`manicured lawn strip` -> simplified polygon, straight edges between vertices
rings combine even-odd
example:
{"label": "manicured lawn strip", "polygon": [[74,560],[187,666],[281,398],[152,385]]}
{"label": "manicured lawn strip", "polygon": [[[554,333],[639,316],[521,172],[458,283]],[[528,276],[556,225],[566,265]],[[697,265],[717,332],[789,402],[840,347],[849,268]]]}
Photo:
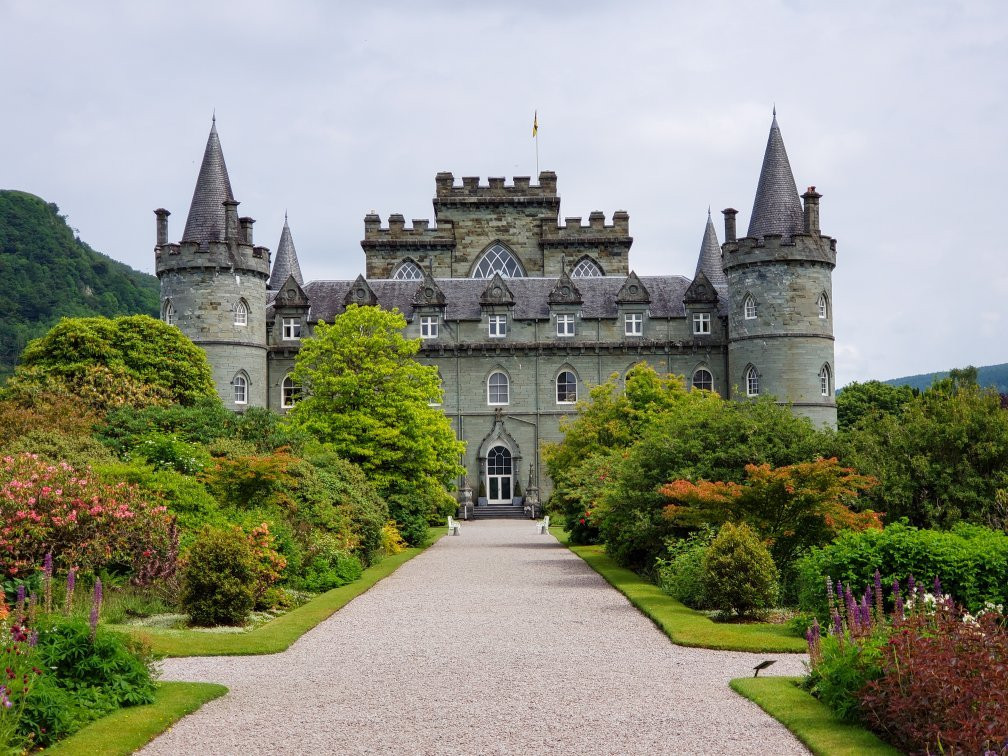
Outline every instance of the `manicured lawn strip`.
{"label": "manicured lawn strip", "polygon": [[[193,630],[169,630],[115,626],[149,642],[154,653],[171,657],[269,654],[283,652],[298,638],[393,572],[404,563],[425,550],[426,546],[421,548],[410,548],[399,554],[383,558],[381,562],[365,570],[361,578],[352,583],[329,591],[316,597],[307,603],[247,633],[222,634]],[[431,528],[429,547],[447,531],[443,528]]]}
{"label": "manicured lawn strip", "polygon": [[86,754],[98,756],[125,756],[141,748],[185,716],[197,710],[204,704],[226,693],[228,689],[220,684],[204,683],[163,682],[159,684],[154,704],[123,708],[90,724],[75,734],[44,750],[45,754]]}
{"label": "manicured lawn strip", "polygon": [[790,635],[786,626],[762,623],[744,624],[716,623],[704,615],[688,608],[630,570],[620,567],[606,555],[602,546],[577,546],[567,543],[567,533],[559,528],[551,528],[551,533],[582,559],[610,584],[624,594],[634,606],[653,621],[674,643],[685,646],[725,650],[760,652],[806,652],[806,640]]}
{"label": "manicured lawn strip", "polygon": [[729,683],[732,689],[755,703],[789,729],[806,747],[819,756],[886,756],[902,753],[878,738],[872,732],[859,726],[838,720],[827,707],[797,685],[800,678],[792,677],[737,678]]}

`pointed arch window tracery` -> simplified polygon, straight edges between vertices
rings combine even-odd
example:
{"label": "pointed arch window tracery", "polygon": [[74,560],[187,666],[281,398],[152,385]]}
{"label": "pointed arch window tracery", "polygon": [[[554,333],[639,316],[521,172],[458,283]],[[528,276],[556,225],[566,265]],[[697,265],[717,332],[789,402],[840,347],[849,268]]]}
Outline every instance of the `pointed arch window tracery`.
{"label": "pointed arch window tracery", "polygon": [[483,253],[472,272],[472,279],[490,279],[497,273],[506,278],[518,278],[525,277],[525,273],[517,257],[509,250],[499,243],[495,243]]}
{"label": "pointed arch window tracery", "polygon": [[423,273],[419,266],[411,260],[405,260],[395,270],[392,277],[395,280],[423,280]]}
{"label": "pointed arch window tracery", "polygon": [[603,273],[600,266],[592,259],[586,256],[580,259],[575,265],[570,274],[571,278],[579,278],[602,277]]}

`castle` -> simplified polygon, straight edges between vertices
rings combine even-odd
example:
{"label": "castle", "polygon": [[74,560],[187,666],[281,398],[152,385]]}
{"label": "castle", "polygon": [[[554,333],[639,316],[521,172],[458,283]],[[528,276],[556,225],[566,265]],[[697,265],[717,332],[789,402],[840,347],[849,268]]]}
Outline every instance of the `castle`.
{"label": "castle", "polygon": [[351,303],[398,309],[407,319],[406,336],[423,340],[418,359],[437,368],[445,388],[442,408],[467,448],[464,464],[484,506],[519,506],[521,486],[548,494],[551,486],[538,461],[542,442],[560,440],[559,422],[591,386],[644,360],[661,372],[685,375],[689,385],[738,400],[769,393],[818,424],[835,426],[832,272],[836,258],[836,240],[819,232],[819,195],[812,186],[800,198],[774,114],[746,236],[736,236],[736,209],[723,210],[725,243],[720,244],[709,213],[694,276],[637,276],[630,267],[629,214],[617,210],[608,224],[602,211],[561,220],[556,174],[544,170],[533,185],[529,177],[501,178],[463,178],[459,185],[450,172],[436,174],[433,223],[390,215],[386,228],[374,213],[364,217],[365,274],[352,281],[304,281],[287,219],[272,264],[269,250],[253,243],[253,218],[239,216],[215,124],[211,128],[181,242],[168,243],[168,210],[157,209],[156,272],[161,284],[162,316],[206,351],[220,396],[234,410],[265,406],[282,413],[296,402],[300,390],[289,377],[301,341],[318,321],[329,322]]}

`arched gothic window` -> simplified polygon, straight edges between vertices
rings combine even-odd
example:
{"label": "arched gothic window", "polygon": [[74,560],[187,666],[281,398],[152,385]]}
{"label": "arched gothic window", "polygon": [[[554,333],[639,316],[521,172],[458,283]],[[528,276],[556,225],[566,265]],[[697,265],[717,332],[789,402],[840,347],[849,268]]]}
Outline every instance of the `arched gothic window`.
{"label": "arched gothic window", "polygon": [[572,278],[577,278],[600,277],[603,275],[601,268],[596,262],[589,257],[584,257],[576,263],[570,274]]}
{"label": "arched gothic window", "polygon": [[759,380],[759,375],[755,367],[750,366],[746,372],[745,379],[747,396],[753,397],[759,395],[760,391]]}
{"label": "arched gothic window", "polygon": [[283,380],[281,386],[281,407],[286,409],[294,406],[301,397],[301,386],[295,383],[289,374]]}
{"label": "arched gothic window", "polygon": [[824,364],[819,373],[821,395],[828,398],[831,394],[831,376],[830,369],[828,364]]}
{"label": "arched gothic window", "polygon": [[713,377],[710,371],[704,368],[698,368],[694,373],[692,379],[692,388],[713,391]]}
{"label": "arched gothic window", "polygon": [[175,309],[170,299],[166,299],[162,308],[162,319],[167,325],[175,325]]}
{"label": "arched gothic window", "polygon": [[503,278],[515,278],[524,277],[525,273],[519,261],[510,251],[500,244],[493,244],[482,256],[473,270],[472,278],[479,279],[488,279],[493,277],[495,273],[500,273]]}
{"label": "arched gothic window", "polygon": [[757,316],[757,311],[756,302],[752,295],[747,294],[744,300],[743,309],[744,313],[744,317],[746,320],[755,319]]}
{"label": "arched gothic window", "polygon": [[246,326],[248,323],[248,319],[249,309],[247,303],[243,299],[238,301],[235,310],[235,315],[234,324],[237,326]]}
{"label": "arched gothic window", "polygon": [[825,292],[819,295],[817,302],[818,316],[821,319],[826,319],[828,316],[828,301]]}
{"label": "arched gothic window", "polygon": [[509,380],[506,374],[497,370],[489,376],[487,384],[487,401],[489,405],[505,405],[509,404]]}
{"label": "arched gothic window", "polygon": [[406,260],[397,267],[392,276],[393,280],[421,280],[423,277],[423,272],[417,264],[410,260]]}
{"label": "arched gothic window", "polygon": [[240,405],[244,405],[248,403],[248,379],[244,374],[240,373],[233,378],[232,383],[234,395],[234,403]]}
{"label": "arched gothic window", "polygon": [[577,402],[577,378],[574,371],[566,370],[559,373],[556,379],[556,400],[558,404],[572,404]]}

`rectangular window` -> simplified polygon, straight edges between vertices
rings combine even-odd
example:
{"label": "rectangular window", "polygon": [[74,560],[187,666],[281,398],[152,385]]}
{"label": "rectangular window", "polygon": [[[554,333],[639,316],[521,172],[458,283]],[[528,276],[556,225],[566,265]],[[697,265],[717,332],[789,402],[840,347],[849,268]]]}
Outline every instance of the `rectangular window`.
{"label": "rectangular window", "polygon": [[642,335],[643,329],[643,314],[639,313],[625,314],[625,335],[632,336],[638,336]]}
{"label": "rectangular window", "polygon": [[426,339],[438,338],[439,323],[439,319],[436,315],[432,317],[421,317],[421,338]]}
{"label": "rectangular window", "polygon": [[557,336],[566,337],[575,336],[575,322],[573,314],[558,314],[556,317],[556,330]]}
{"label": "rectangular window", "polygon": [[693,313],[693,334],[710,334],[711,330],[711,318],[709,313]]}
{"label": "rectangular window", "polygon": [[507,317],[504,315],[489,315],[489,337],[496,338],[502,338],[506,336],[507,328]]}
{"label": "rectangular window", "polygon": [[301,338],[301,321],[297,318],[283,318],[282,323],[282,336],[283,340],[295,340]]}

